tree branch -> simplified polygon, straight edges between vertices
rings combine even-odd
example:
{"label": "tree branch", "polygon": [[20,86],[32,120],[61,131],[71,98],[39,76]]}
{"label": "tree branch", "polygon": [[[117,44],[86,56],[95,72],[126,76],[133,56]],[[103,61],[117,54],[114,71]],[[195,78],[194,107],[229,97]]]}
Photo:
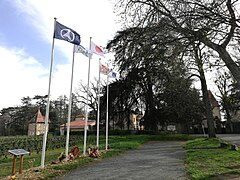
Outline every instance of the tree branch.
{"label": "tree branch", "polygon": [[231,17],[230,22],[231,27],[226,39],[222,44],[221,46],[225,48],[226,48],[226,47],[229,43],[234,34],[234,33],[236,26],[236,19],[234,11],[232,7],[231,0],[227,0],[227,3],[226,4]]}

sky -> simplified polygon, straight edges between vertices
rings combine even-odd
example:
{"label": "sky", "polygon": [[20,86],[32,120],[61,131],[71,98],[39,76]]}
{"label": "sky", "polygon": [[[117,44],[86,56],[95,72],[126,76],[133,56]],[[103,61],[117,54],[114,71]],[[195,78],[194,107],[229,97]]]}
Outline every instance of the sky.
{"label": "sky", "polygon": [[[114,0],[22,0],[0,0],[0,84],[0,109],[20,105],[23,97],[32,97],[36,95],[48,95],[48,90],[49,74],[53,36],[54,17],[56,17],[58,22],[76,31],[81,37],[81,44],[85,47],[89,46],[90,36],[95,44],[105,47],[108,41],[112,39],[117,31],[121,29],[121,27],[117,20],[117,16],[114,12]],[[67,42],[62,40],[54,39],[54,51],[53,74],[51,84],[51,99],[55,99],[59,96],[64,94],[69,98],[70,91],[70,87],[73,50],[73,44]],[[73,92],[78,88],[81,81],[86,84],[88,75],[88,58],[81,54],[75,54],[75,59],[73,81]],[[91,61],[90,71],[91,81],[98,76],[98,65],[100,56],[94,55]],[[109,62],[113,56],[107,56],[101,59],[103,64]]]}

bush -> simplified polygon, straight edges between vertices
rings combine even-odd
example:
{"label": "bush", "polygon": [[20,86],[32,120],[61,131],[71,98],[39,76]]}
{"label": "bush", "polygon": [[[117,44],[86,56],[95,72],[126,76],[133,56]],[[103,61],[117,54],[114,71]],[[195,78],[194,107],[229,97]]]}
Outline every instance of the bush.
{"label": "bush", "polygon": [[143,134],[149,135],[153,135],[158,134],[156,132],[149,130],[138,130],[138,132],[137,130],[135,134],[140,135],[145,135]]}

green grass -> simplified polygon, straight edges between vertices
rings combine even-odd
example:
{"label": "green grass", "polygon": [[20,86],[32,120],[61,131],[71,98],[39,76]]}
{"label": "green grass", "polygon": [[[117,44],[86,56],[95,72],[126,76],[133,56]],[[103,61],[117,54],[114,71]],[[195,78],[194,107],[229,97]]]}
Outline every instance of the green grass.
{"label": "green grass", "polygon": [[149,140],[154,141],[185,141],[193,139],[196,139],[196,137],[190,136],[186,134],[163,134],[159,135],[149,136]]}
{"label": "green grass", "polygon": [[[27,155],[23,156],[23,170],[25,170],[34,167],[40,166],[41,158],[41,152],[37,154],[38,153],[34,152],[30,154],[32,155]],[[13,157],[12,155],[8,155],[7,158],[1,158],[0,161],[0,177],[6,176],[11,174],[12,168],[12,161]],[[48,164],[57,159],[57,158],[61,152],[64,152],[64,150],[62,147],[61,149],[57,149],[49,151],[46,151],[46,161],[45,159],[46,164]],[[16,171],[20,170],[19,169],[19,157],[17,157],[16,164]]]}
{"label": "green grass", "polygon": [[191,178],[195,180],[219,179],[221,178],[226,179],[230,179],[236,175],[240,175],[240,152],[231,150],[229,146],[224,148],[220,148],[220,140],[216,138],[199,138],[194,140],[188,141],[185,146],[186,152],[186,157],[187,171]]}

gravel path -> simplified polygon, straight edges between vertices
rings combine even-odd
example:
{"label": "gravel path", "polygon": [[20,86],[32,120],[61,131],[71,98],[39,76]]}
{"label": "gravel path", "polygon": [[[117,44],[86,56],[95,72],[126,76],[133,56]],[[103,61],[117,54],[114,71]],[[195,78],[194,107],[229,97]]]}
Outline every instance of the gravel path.
{"label": "gravel path", "polygon": [[150,142],[143,145],[139,149],[127,151],[123,155],[109,158],[103,160],[74,170],[62,177],[56,179],[69,180],[75,180],[79,179],[88,180],[128,180],[184,180],[188,179],[185,171],[184,160],[184,151],[182,147],[183,142],[169,141],[162,141],[158,142]]}

